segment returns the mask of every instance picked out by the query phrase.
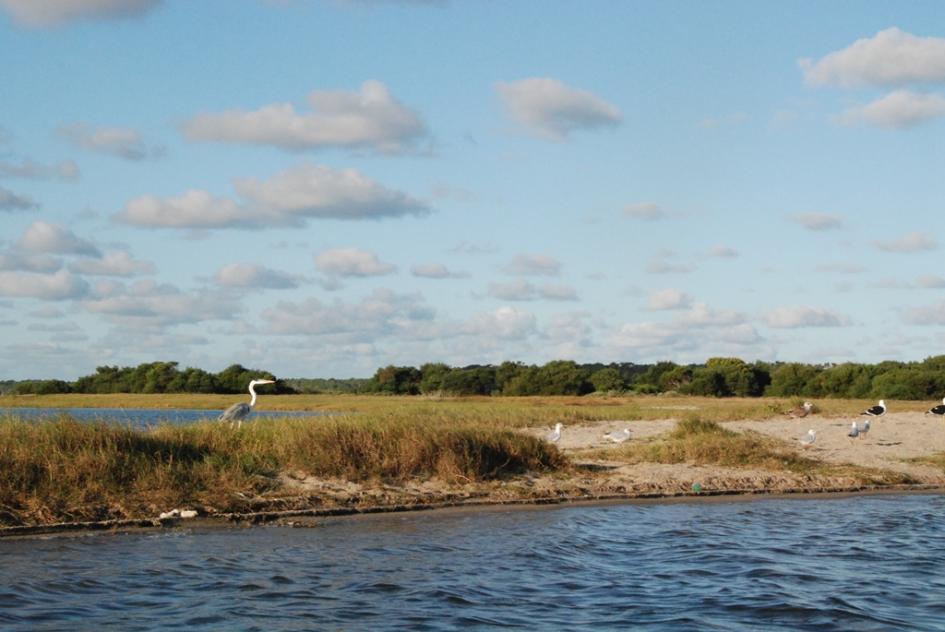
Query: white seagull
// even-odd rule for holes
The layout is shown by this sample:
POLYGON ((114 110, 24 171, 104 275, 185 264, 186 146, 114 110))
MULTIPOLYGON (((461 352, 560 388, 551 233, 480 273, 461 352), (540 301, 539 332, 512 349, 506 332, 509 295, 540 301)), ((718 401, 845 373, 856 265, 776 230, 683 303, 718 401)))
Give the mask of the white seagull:
POLYGON ((886 406, 884 400, 880 399, 878 404, 867 409, 860 414, 869 416, 880 417, 886 413, 886 406))
POLYGON ((563 427, 563 423, 556 423, 554 430, 546 435, 546 441, 553 443, 557 443, 561 436, 561 431, 563 427))
POLYGON ((276 382, 273 380, 261 379, 263 380, 252 380, 249 384, 248 390, 252 397, 250 403, 241 402, 232 405, 223 412, 217 420, 222 422, 229 421, 232 426, 233 421, 237 423, 237 428, 241 427, 242 420, 249 416, 256 402, 257 396, 253 386, 264 384, 271 384, 276 382))
POLYGON ((622 430, 609 433, 604 435, 603 438, 611 441, 615 443, 622 443, 626 441, 630 438, 630 430, 628 426, 622 430))
POLYGON ((945 415, 945 398, 943 398, 943 403, 935 406, 929 409, 925 414, 930 414, 942 416, 945 415))
POLYGON ((858 427, 856 421, 851 422, 851 428, 848 433, 848 438, 854 439, 858 437, 860 432, 858 427))
POLYGON ((862 426, 857 425, 857 430, 860 438, 864 438, 869 433, 870 429, 870 421, 871 420, 867 419, 862 426))
POLYGON ((803 437, 799 439, 800 444, 806 449, 810 447, 815 441, 816 437, 816 433, 813 429, 809 429, 808 433, 803 437))

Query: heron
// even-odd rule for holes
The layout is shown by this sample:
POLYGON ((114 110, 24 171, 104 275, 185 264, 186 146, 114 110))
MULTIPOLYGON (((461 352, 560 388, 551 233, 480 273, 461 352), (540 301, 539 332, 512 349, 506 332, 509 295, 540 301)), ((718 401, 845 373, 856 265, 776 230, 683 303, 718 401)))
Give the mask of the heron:
POLYGON ((275 380, 262 379, 249 381, 248 390, 252 397, 249 403, 242 402, 234 404, 225 410, 217 420, 223 422, 227 421, 231 423, 237 422, 237 429, 241 427, 242 420, 248 417, 256 403, 257 395, 254 389, 255 385, 270 384, 275 383, 275 380))

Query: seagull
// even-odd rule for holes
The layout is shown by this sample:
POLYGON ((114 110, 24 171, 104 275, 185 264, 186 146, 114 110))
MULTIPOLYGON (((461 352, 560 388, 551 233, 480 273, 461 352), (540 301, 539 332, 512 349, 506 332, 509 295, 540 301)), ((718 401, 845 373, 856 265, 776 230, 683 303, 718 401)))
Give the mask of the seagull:
POLYGON ((803 418, 810 414, 814 405, 810 402, 804 402, 803 405, 790 411, 786 413, 789 417, 794 418, 803 418))
POLYGON ((250 403, 241 402, 233 405, 226 409, 219 417, 217 421, 229 421, 230 423, 237 422, 237 428, 240 428, 243 420, 249 416, 256 402, 257 396, 253 386, 264 384, 271 384, 276 382, 274 380, 262 379, 260 380, 252 380, 249 384, 248 390, 252 397, 250 403))
POLYGON ((870 430, 870 419, 866 419, 863 426, 857 426, 857 430, 860 438, 864 438, 870 430))
POLYGON ((799 439, 800 443, 805 449, 810 447, 814 443, 816 438, 816 434, 813 429, 809 429, 808 433, 803 437, 799 439))
POLYGON ((546 441, 553 443, 557 443, 561 436, 561 431, 563 427, 563 423, 556 423, 554 430, 546 435, 546 441))
POLYGON ((928 410, 925 414, 930 414, 942 416, 945 415, 945 398, 943 398, 943 403, 935 406, 928 410))
POLYGON ((886 406, 884 400, 880 399, 878 404, 867 409, 860 414, 862 415, 880 417, 886 413, 886 406))
POLYGON ((848 433, 848 437, 852 439, 856 439, 858 437, 860 432, 858 427, 856 421, 851 422, 851 428, 848 433))
POLYGON ((604 435, 603 438, 611 441, 615 443, 622 443, 626 441, 630 438, 630 431, 629 426, 620 431, 615 431, 604 435))

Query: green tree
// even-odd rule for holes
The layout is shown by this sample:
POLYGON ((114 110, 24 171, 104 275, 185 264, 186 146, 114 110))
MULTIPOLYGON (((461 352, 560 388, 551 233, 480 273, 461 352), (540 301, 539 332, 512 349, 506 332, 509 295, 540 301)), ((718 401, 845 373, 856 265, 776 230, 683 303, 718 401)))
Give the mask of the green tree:
POLYGON ((626 389, 626 384, 619 370, 612 367, 607 367, 596 371, 590 375, 589 380, 593 386, 595 391, 600 392, 622 391, 626 389))

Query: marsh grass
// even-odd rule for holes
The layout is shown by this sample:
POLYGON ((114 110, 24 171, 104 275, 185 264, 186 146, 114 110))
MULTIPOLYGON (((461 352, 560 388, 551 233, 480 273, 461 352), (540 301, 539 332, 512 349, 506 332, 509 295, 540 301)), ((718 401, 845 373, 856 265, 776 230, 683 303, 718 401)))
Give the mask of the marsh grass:
POLYGON ((435 477, 473 481, 490 480, 525 471, 553 471, 567 466, 567 461, 555 447, 529 436, 494 428, 481 428, 470 424, 418 423, 401 418, 362 417, 267 419, 245 424, 238 430, 211 421, 188 425, 164 425, 145 430, 103 422, 79 422, 65 416, 31 423, 11 417, 0 419, 0 523, 101 519, 119 517, 154 517, 157 512, 186 505, 210 505, 221 511, 241 510, 244 497, 279 492, 281 471, 292 470, 323 477, 339 477, 355 481, 379 480, 400 481, 413 477, 435 477))

